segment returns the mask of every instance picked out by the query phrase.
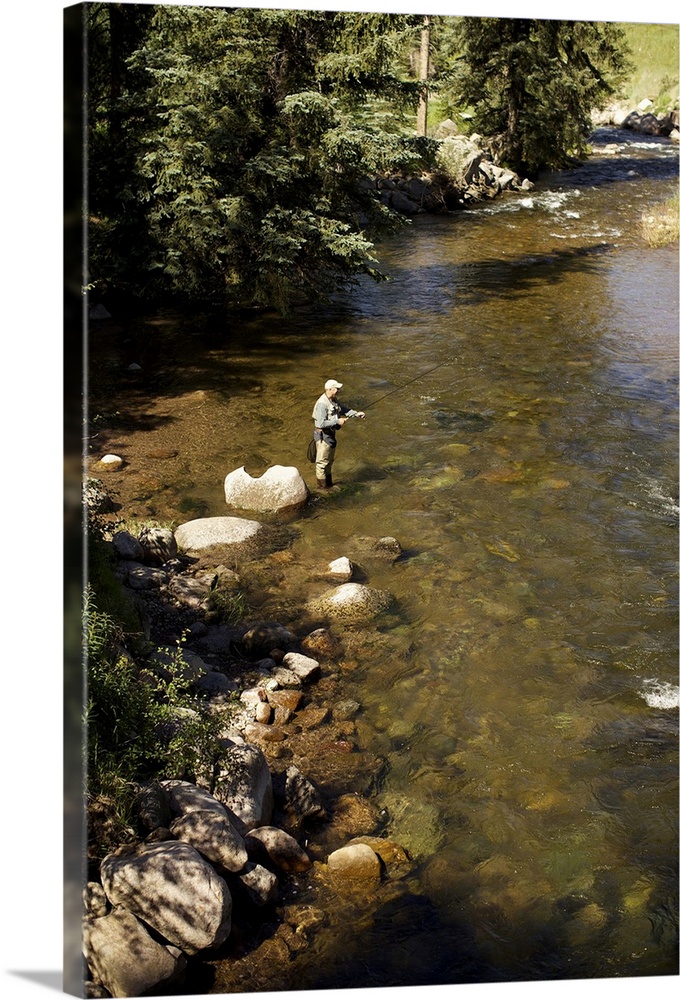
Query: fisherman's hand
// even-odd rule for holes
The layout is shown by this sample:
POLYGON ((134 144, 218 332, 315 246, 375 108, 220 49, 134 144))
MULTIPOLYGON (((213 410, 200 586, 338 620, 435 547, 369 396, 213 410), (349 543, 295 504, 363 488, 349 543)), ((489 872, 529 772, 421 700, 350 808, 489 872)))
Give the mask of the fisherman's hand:
POLYGON ((346 422, 348 418, 346 417, 339 417, 338 420, 339 425, 342 426, 346 422))
POLYGON ((358 411, 356 414, 357 417, 361 419, 364 419, 365 417, 365 412, 361 411, 358 411))

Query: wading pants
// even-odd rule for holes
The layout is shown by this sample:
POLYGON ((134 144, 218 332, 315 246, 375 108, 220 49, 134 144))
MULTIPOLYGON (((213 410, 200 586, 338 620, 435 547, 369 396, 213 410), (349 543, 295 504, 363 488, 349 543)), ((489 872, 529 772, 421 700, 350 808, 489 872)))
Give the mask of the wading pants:
POLYGON ((331 446, 322 440, 316 442, 316 476, 317 480, 324 480, 331 472, 335 452, 335 448, 331 446))

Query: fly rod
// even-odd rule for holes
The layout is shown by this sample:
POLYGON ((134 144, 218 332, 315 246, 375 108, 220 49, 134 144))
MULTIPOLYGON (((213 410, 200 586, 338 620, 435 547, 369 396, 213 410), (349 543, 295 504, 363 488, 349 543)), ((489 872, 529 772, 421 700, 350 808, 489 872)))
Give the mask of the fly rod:
POLYGON ((364 411, 391 395, 404 389, 415 382, 440 368, 453 363, 451 359, 438 364, 414 377, 402 385, 397 387, 382 395, 364 407, 364 411))

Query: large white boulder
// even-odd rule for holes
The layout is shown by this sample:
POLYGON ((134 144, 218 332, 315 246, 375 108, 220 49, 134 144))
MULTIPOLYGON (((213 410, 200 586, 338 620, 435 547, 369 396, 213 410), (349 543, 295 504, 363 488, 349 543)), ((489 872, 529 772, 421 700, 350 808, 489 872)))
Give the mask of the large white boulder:
POLYGON ((271 467, 259 478, 251 477, 243 467, 233 471, 226 476, 224 485, 226 505, 246 510, 265 511, 277 511, 305 504, 309 494, 306 484, 297 468, 276 465, 271 467))
POLYGON ((435 155, 437 165, 455 187, 462 189, 469 185, 476 176, 481 162, 485 159, 483 151, 479 147, 470 137, 455 135, 450 135, 440 143, 435 155))

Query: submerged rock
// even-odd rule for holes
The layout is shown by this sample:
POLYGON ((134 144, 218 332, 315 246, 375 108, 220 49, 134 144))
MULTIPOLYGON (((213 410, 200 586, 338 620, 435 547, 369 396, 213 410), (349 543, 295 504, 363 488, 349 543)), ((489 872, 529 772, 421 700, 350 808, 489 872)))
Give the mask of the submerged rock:
POLYGON ((260 622, 246 631, 241 640, 243 647, 247 654, 253 658, 267 656, 275 649, 286 649, 296 642, 295 636, 283 625, 277 622, 260 622))
POLYGON ((439 811, 435 805, 396 793, 388 793, 380 797, 380 805, 385 808, 389 817, 387 828, 391 837, 405 848, 412 858, 426 857, 435 853, 443 838, 442 820, 439 811))
POLYGON ((312 614, 317 614, 348 624, 360 623, 372 620, 389 607, 393 599, 388 592, 371 588, 361 584, 346 583, 335 588, 309 604, 309 609, 312 614))
POLYGON ((373 883, 379 882, 381 877, 381 866, 379 856, 365 843, 355 843, 341 848, 331 854, 328 859, 328 869, 334 881, 373 883))
POLYGON ((319 628, 310 633, 302 639, 300 646, 302 651, 316 659, 321 658, 331 658, 339 654, 340 648, 340 643, 327 628, 319 628))
POLYGON ((354 535, 348 542, 348 546, 353 552, 357 552, 365 557, 389 561, 394 561, 402 555, 402 548, 397 539, 392 536, 385 536, 379 537, 354 535))

